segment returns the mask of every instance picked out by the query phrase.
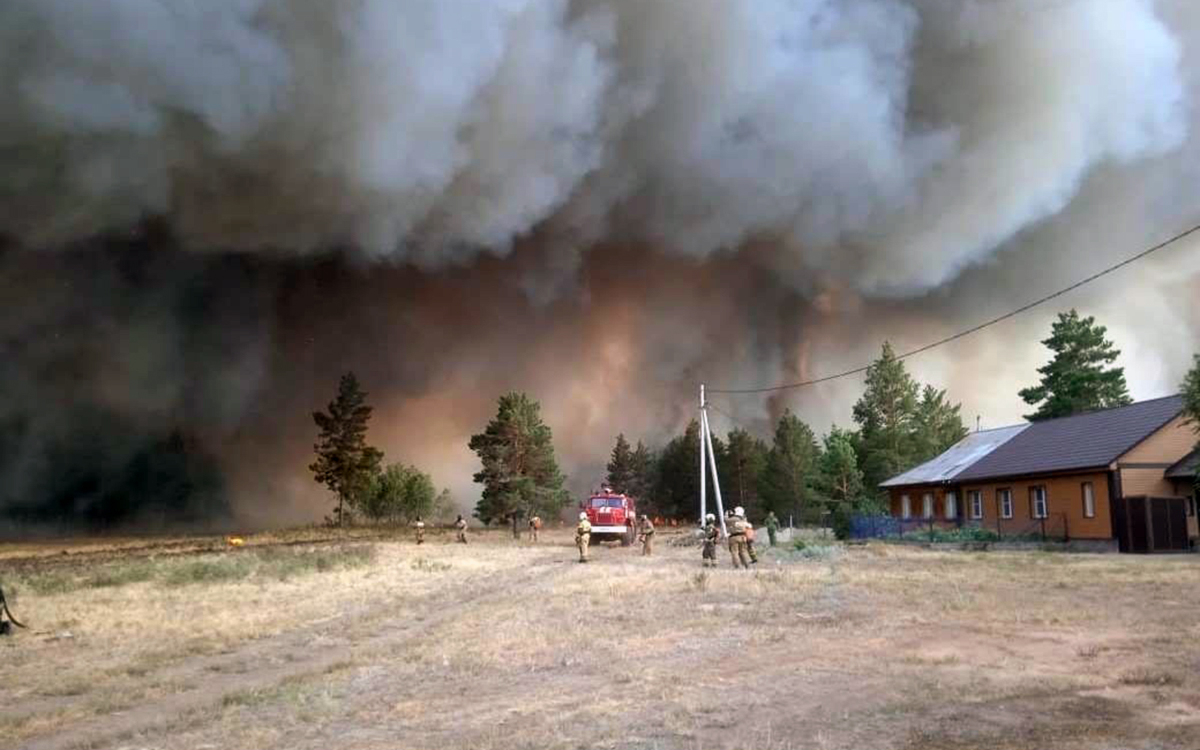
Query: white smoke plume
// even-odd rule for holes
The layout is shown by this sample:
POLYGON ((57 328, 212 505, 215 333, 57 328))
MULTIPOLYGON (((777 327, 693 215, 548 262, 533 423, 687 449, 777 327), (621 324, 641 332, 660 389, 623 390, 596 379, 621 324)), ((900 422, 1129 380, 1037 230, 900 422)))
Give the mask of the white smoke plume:
MULTIPOLYGON (((0 419, 21 421, 30 399, 63 397, 129 417, 133 431, 182 424, 222 452, 245 456, 250 443, 273 459, 306 451, 304 413, 322 402, 340 367, 353 366, 372 373, 398 449, 435 462, 486 413, 496 386, 538 389, 570 424, 562 428, 568 463, 591 472, 616 430, 662 434, 686 416, 677 393, 703 376, 740 386, 821 373, 871 357, 883 336, 915 344, 1019 303, 1043 280, 1063 281, 1172 232, 1199 203, 1195 99, 1200 13, 1186 0, 515 0, 348 0, 341 2, 126 0, 0 0, 0 238, 0 288, 6 290, 5 347, 21 372, 6 379, 0 419), (432 448, 394 424, 439 405, 468 403, 432 448), (134 257, 112 243, 149 217, 166 228, 161 244, 138 232, 134 257), (76 361, 86 385, 44 376, 76 361), (501 378, 492 369, 508 357, 522 361, 501 378), (268 392, 277 411, 254 406, 268 392)), ((845 416, 850 384, 730 407, 752 422, 790 403, 820 427, 845 416)), ((34 488, 44 440, 31 440, 0 472, 34 488)), ((975 376, 937 354, 923 366, 950 385, 975 376)), ((969 350, 978 363, 1015 362, 987 338, 969 350)), ((1012 406, 970 390, 968 410, 1012 406)), ((69 434, 74 413, 64 404, 49 433, 69 434)), ((1172 309, 1178 328, 1191 330, 1193 309, 1172 309)), ((1177 378, 1183 357, 1174 355, 1157 379, 1177 378)), ((1027 325, 1030 340, 1047 321, 1027 325)))

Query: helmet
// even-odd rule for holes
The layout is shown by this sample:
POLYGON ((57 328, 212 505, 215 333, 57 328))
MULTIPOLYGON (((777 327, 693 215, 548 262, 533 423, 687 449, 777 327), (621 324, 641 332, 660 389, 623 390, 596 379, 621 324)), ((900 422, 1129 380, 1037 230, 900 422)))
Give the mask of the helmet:
POLYGON ((579 520, 586 520, 587 516, 586 512, 581 512, 579 515, 579 520))
POLYGON ((649 516, 647 514, 643 514, 642 517, 643 520, 649 520, 649 516))
POLYGON ((734 509, 734 515, 739 516, 743 516, 745 515, 743 507, 739 506, 734 509))
POLYGON ((711 521, 715 521, 715 515, 710 513, 706 515, 706 520, 711 521))

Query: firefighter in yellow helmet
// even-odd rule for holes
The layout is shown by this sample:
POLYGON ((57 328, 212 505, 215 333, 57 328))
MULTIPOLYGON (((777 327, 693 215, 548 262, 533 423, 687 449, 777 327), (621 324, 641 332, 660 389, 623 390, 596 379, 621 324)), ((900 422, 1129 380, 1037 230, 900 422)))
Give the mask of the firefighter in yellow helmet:
POLYGON ((640 534, 640 540, 642 544, 642 556, 648 556, 652 554, 653 540, 655 529, 648 515, 643 514, 641 517, 640 534))
POLYGON ((728 535, 728 544, 732 562, 734 568, 742 567, 748 569, 750 564, 750 560, 746 543, 746 522, 743 516, 739 515, 739 507, 726 520, 728 535))
POLYGON ((580 556, 579 562, 583 563, 588 561, 588 550, 590 542, 591 525, 588 520, 586 512, 579 513, 579 521, 576 528, 575 540, 580 556))
POLYGON ((539 539, 539 533, 542 526, 542 519, 536 514, 530 518, 528 523, 529 531, 529 541, 533 543, 537 543, 539 539))
POLYGON ((755 537, 755 530, 751 523, 746 519, 744 509, 739 506, 735 510, 735 515, 739 516, 743 519, 745 533, 746 547, 752 565, 758 563, 758 558, 754 547, 755 537))

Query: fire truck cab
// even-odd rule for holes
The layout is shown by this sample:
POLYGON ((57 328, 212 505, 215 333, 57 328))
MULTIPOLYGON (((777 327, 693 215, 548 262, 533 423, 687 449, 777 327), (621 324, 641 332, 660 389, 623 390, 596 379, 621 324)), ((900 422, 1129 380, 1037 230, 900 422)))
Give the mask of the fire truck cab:
POLYGON ((592 527, 592 540, 597 541, 620 541, 622 546, 630 546, 636 535, 637 516, 635 502, 632 497, 604 488, 592 494, 585 503, 581 505, 581 510, 585 512, 592 527))

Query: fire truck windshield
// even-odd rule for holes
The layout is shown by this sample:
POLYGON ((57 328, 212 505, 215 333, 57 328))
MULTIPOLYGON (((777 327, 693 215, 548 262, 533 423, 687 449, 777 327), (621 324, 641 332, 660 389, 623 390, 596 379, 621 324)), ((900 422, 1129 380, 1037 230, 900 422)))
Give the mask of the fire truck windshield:
POLYGON ((618 508, 622 507, 622 500, 615 498, 591 498, 591 508, 613 507, 618 508))

